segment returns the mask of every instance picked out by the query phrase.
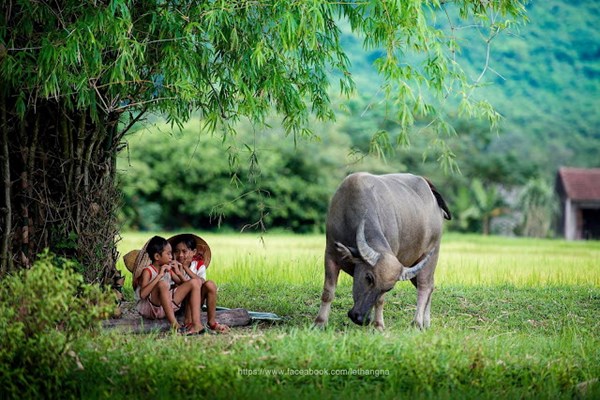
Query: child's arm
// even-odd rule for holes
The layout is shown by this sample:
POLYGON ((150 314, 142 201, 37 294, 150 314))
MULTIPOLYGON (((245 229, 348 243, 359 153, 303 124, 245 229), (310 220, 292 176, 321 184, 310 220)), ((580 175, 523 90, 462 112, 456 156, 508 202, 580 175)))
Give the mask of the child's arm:
POLYGON ((183 268, 182 264, 178 263, 177 261, 173 261, 172 263, 171 276, 175 284, 180 284, 186 281, 186 278, 182 270, 183 268))
POLYGON ((159 272, 156 277, 152 280, 150 280, 150 275, 143 272, 142 274, 140 288, 140 298, 145 299, 149 296, 160 280, 164 277, 165 273, 168 273, 170 266, 166 264, 166 265, 161 266, 159 272))
POLYGON ((200 277, 194 272, 188 267, 190 266, 185 266, 183 267, 185 271, 190 278, 191 279, 199 279, 201 280, 201 284, 203 284, 206 280, 200 277))
POLYGON ((195 274, 189 267, 189 265, 187 266, 182 265, 182 266, 184 270, 190 278, 191 279, 195 279, 197 278, 195 274))

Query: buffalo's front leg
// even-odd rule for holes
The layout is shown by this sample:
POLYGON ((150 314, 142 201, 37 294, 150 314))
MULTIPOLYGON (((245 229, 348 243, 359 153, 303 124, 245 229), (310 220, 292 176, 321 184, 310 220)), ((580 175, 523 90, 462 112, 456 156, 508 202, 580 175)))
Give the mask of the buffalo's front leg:
POLYGON ((331 308, 331 304, 335 296, 335 291, 340 271, 340 268, 326 253, 325 258, 325 278, 323 290, 321 298, 321 305, 313 326, 322 328, 327 325, 328 320, 331 308))
POLYGON ((374 325, 377 330, 382 331, 385 329, 384 321, 383 316, 383 308, 385 300, 384 297, 385 297, 385 293, 378 298, 378 299, 375 306, 375 316, 374 325))

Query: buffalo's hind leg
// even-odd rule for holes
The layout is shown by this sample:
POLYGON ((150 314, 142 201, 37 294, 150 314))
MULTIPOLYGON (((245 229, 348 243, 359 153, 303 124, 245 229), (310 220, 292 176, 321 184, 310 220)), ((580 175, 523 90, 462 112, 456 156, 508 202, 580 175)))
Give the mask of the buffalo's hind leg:
POLYGON ((433 290, 433 287, 421 287, 417 289, 417 308, 413 322, 413 326, 417 327, 419 329, 425 329, 429 328, 430 324, 430 310, 431 298, 433 290))
POLYGON ((410 280, 417 289, 417 302, 415 316, 412 325, 420 329, 426 329, 430 327, 430 319, 431 300, 434 287, 434 274, 437 263, 439 252, 439 245, 435 252, 431 257, 428 263, 418 275, 414 278, 410 280))
POLYGON ((331 304, 335 296, 335 291, 337 284, 340 271, 340 267, 325 253, 325 278, 323 290, 321 298, 321 303, 319 311, 314 323, 314 327, 322 328, 327 325, 328 320, 331 309, 331 304))

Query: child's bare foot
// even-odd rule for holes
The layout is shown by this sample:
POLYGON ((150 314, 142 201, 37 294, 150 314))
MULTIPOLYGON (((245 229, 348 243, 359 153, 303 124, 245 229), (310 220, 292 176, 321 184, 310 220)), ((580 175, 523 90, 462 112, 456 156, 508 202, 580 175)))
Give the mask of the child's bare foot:
POLYGON ((179 331, 185 327, 182 326, 177 322, 171 324, 171 328, 176 331, 179 331))
POLYGON ((228 326, 224 324, 220 324, 217 322, 213 322, 215 323, 209 323, 209 325, 210 329, 216 332, 221 333, 228 333, 230 329, 229 326, 228 326))
POLYGON ((202 334, 206 333, 206 329, 202 324, 194 326, 195 325, 190 325, 189 329, 187 330, 186 335, 191 335, 202 334))

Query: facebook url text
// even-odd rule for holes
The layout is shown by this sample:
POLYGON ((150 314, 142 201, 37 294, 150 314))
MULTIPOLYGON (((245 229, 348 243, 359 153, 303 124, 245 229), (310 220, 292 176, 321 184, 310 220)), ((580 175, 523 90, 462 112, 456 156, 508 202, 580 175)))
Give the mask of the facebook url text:
POLYGON ((291 376, 372 376, 376 377, 383 376, 389 376, 390 374, 389 370, 385 369, 303 369, 293 369, 289 368, 277 369, 267 369, 263 368, 249 369, 238 368, 238 375, 249 376, 282 376, 286 375, 291 376))

